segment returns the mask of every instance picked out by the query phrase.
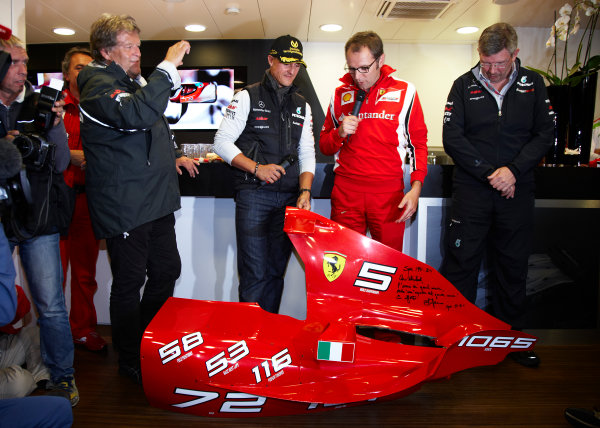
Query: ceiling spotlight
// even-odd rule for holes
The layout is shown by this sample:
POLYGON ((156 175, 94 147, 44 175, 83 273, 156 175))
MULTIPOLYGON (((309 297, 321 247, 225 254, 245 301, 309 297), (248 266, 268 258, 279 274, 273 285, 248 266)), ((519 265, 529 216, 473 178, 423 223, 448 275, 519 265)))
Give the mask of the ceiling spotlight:
POLYGON ((186 26, 185 25, 185 30, 192 32, 201 32, 206 30, 206 28, 204 25, 196 24, 191 24, 186 26))
POLYGON ((75 33, 76 32, 72 29, 64 27, 60 27, 62 28, 54 28, 53 31, 56 34, 66 36, 74 35, 75 33))
POLYGON ((329 32, 336 32, 341 30, 342 28, 342 26, 337 24, 324 24, 319 27, 322 31, 329 32))
POLYGON ((456 32, 460 34, 469 34, 477 32, 479 29, 478 27, 470 26, 465 26, 467 27, 463 27, 456 29, 456 32))
POLYGON ((225 11, 225 14, 230 15, 236 15, 240 13, 240 11, 239 7, 231 6, 232 7, 227 7, 225 11))

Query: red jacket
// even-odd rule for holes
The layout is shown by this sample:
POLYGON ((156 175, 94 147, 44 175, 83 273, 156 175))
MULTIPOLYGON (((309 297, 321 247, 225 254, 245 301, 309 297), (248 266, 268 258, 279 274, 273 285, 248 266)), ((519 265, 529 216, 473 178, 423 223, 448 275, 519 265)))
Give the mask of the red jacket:
POLYGON ((355 94, 358 89, 349 73, 345 75, 339 80, 344 84, 335 89, 320 136, 320 150, 326 155, 335 155, 335 164, 336 182, 347 182, 359 191, 394 191, 403 189, 403 171, 402 166, 407 158, 411 169, 411 181, 424 181, 427 171, 427 131, 422 110, 414 84, 396 78, 391 75, 395 70, 385 64, 381 70, 381 77, 367 94, 359 114, 361 121, 355 134, 345 139, 339 137, 337 129, 344 117, 352 112, 355 94))
MULTIPOLYGON (((68 144, 70 150, 83 150, 80 135, 80 126, 79 103, 70 92, 68 88, 64 90, 65 98, 64 115, 63 119, 66 131, 68 135, 68 144)), ((78 166, 69 163, 68 167, 64 172, 65 183, 71 187, 75 185, 85 185, 85 172, 78 166)))

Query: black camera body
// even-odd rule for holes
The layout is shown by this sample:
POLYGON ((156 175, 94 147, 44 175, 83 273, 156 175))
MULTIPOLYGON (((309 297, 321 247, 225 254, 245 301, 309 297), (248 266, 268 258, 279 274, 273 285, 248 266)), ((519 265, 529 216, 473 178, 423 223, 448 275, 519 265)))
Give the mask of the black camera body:
POLYGON ((25 169, 22 169, 13 177, 6 179, 0 178, 0 217, 7 211, 14 207, 31 205, 33 201, 31 189, 29 181, 27 177, 25 169))
POLYGON ((30 185, 28 180, 26 171, 22 164, 22 157, 18 149, 11 141, 1 138, 0 141, 0 217, 4 211, 23 204, 30 204, 33 202, 30 185))
POLYGON ((56 101, 61 97, 61 91, 50 86, 42 86, 34 115, 34 125, 38 130, 47 131, 53 126, 56 114, 52 110, 56 101))
POLYGON ((12 59, 9 53, 5 51, 0 51, 0 80, 1 82, 4 78, 9 69, 12 62, 12 59))

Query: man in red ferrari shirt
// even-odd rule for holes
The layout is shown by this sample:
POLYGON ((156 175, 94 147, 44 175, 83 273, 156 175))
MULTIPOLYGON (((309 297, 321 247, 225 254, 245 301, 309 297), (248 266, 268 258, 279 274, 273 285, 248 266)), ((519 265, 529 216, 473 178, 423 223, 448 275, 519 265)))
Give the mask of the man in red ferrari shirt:
POLYGON ((376 33, 369 31, 356 33, 346 42, 345 53, 348 73, 339 80, 344 84, 335 89, 320 136, 320 149, 326 155, 335 155, 335 179, 331 197, 331 219, 347 227, 364 234, 369 229, 372 238, 402 252, 405 222, 416 212, 423 182, 427 172, 427 131, 421 106, 414 85, 391 75, 395 70, 386 64, 382 40, 376 33), (410 167, 411 189, 404 194, 403 164, 406 159, 410 167), (357 116, 352 115, 359 89, 364 91, 366 96, 357 116))
POLYGON ((64 273, 63 288, 66 280, 68 266, 71 265, 71 297, 70 322, 74 343, 93 351, 101 351, 106 349, 106 343, 96 331, 97 318, 94 303, 94 295, 97 289, 97 284, 95 279, 97 258, 99 253, 99 242, 96 238, 92 229, 85 189, 85 160, 80 136, 79 93, 77 82, 77 75, 92 59, 89 49, 84 47, 74 47, 66 53, 62 65, 63 74, 67 87, 64 91, 65 101, 64 123, 67 132, 71 158, 68 168, 64 172, 65 182, 74 189, 76 196, 74 212, 67 236, 61 237, 60 244, 61 259, 64 273))

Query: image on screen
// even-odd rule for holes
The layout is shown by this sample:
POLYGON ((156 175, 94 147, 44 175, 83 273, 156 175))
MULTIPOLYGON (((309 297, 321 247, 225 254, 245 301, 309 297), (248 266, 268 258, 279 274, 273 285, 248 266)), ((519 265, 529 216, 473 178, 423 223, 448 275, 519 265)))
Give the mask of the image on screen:
POLYGON ((234 91, 234 68, 208 68, 206 69, 178 69, 182 83, 182 89, 170 99, 165 114, 173 130, 203 130, 218 129, 226 107, 230 104, 234 91))

